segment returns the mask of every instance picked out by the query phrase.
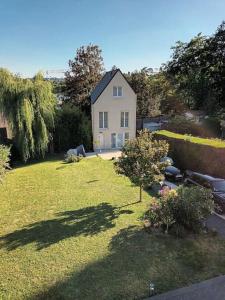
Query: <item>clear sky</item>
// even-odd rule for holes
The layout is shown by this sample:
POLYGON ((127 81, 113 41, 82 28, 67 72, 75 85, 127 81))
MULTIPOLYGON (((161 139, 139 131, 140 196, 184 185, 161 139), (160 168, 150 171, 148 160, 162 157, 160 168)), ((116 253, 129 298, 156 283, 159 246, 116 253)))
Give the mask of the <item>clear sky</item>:
POLYGON ((158 67, 169 59, 171 52, 170 48, 177 40, 186 41, 201 31, 205 36, 213 33, 225 17, 225 0, 91 0, 0 0, 0 67, 5 67, 14 72, 18 72, 29 77, 39 70, 66 69, 68 65, 68 60, 74 57, 76 49, 82 45, 90 43, 98 44, 102 49, 106 70, 115 65, 125 72, 144 67, 158 67))

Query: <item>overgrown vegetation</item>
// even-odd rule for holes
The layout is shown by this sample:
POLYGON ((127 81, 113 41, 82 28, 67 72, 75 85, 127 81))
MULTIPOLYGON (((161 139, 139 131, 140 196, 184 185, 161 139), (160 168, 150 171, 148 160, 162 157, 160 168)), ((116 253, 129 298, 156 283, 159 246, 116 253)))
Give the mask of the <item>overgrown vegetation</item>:
POLYGON ((166 156, 169 148, 168 144, 164 141, 159 141, 154 139, 154 135, 147 130, 139 131, 137 138, 130 140, 126 142, 122 149, 122 154, 119 158, 115 163, 115 167, 117 172, 128 177, 131 181, 133 183, 139 186, 140 190, 140 194, 139 201, 143 200, 142 199, 142 189, 146 186, 150 186, 154 182, 158 182, 164 178, 162 171, 166 168, 167 163, 161 159, 166 156))
POLYGON ((48 148, 49 142, 52 141, 52 134, 54 126, 54 117, 56 100, 52 92, 52 87, 51 83, 45 81, 43 77, 39 72, 32 80, 28 79, 23 79, 15 75, 4 69, 0 69, 0 110, 6 118, 13 132, 13 140, 24 162, 31 158, 44 157, 45 153, 48 148))
POLYGON ((6 172, 6 170, 10 168, 9 162, 10 160, 10 148, 6 146, 0 144, 0 182, 2 182, 6 172))
POLYGON ((203 188, 197 187, 187 187, 181 186, 176 190, 172 190, 166 189, 162 190, 159 198, 155 199, 151 202, 149 210, 146 215, 152 227, 160 227, 164 229, 166 233, 170 230, 178 235, 178 229, 179 227, 179 235, 182 227, 187 230, 192 232, 199 233, 200 230, 203 229, 203 221, 212 213, 214 206, 213 198, 211 192, 203 188))

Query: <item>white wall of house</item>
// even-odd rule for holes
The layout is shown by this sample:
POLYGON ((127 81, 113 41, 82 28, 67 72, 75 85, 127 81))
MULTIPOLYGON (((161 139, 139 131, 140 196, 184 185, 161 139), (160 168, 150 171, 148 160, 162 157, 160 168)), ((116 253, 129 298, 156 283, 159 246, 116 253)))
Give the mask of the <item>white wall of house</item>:
MULTIPOLYGON (((94 104, 92 104, 92 126, 94 150, 105 149, 120 148, 126 138, 129 136, 129 139, 136 137, 136 102, 137 98, 136 95, 127 82, 119 70, 105 89, 94 104), (100 128, 99 119, 99 115, 100 111, 102 113, 106 112, 108 116, 107 128, 100 128), (128 113, 128 127, 121 127, 121 113, 128 113), (113 87, 122 87, 122 96, 117 97, 113 96, 113 87)), ((125 121, 123 126, 126 126, 125 121)))

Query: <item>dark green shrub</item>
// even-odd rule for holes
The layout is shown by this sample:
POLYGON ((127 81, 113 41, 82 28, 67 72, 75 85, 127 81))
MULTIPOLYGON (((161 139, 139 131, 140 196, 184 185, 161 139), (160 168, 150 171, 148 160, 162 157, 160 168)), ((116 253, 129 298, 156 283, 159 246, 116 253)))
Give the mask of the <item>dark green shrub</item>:
POLYGON ((187 234, 187 231, 183 225, 176 223, 174 224, 173 224, 170 230, 170 234, 173 235, 178 238, 185 238, 187 234))
POLYGON ((221 129, 220 118, 216 117, 209 117, 205 119, 204 118, 203 125, 205 129, 206 127, 207 133, 208 131, 208 136, 217 137, 221 137, 221 129))
POLYGON ((72 148, 75 148, 82 143, 87 151, 91 150, 92 146, 92 141, 91 122, 86 115, 82 111, 75 107, 71 107, 70 105, 64 105, 61 109, 57 111, 56 116, 55 126, 54 141, 55 151, 65 151, 72 148))
POLYGON ((214 207, 214 203, 212 195, 210 191, 206 189, 196 186, 190 187, 180 186, 177 191, 177 195, 171 207, 175 221, 178 224, 182 225, 186 228, 194 232, 198 232, 202 227, 202 221, 212 213, 214 207))
POLYGON ((10 148, 4 145, 0 145, 0 181, 2 181, 5 175, 6 171, 9 167, 10 153, 10 148))

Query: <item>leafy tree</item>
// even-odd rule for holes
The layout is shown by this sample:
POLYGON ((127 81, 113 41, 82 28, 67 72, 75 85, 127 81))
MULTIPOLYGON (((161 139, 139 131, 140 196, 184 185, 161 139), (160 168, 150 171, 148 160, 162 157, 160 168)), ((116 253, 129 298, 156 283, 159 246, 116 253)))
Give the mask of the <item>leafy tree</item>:
POLYGON ((169 75, 171 75, 177 88, 181 91, 184 98, 186 104, 191 108, 199 108, 202 106, 206 96, 207 96, 207 81, 205 77, 201 71, 202 67, 202 63, 200 61, 202 55, 207 41, 206 37, 199 34, 187 43, 185 43, 178 41, 174 47, 172 47, 173 51, 172 58, 169 62, 167 66, 167 71, 169 75))
POLYGON ((139 185, 140 189, 140 203, 142 199, 142 191, 143 187, 148 186, 155 182, 162 180, 164 177, 162 172, 166 166, 166 162, 162 162, 161 159, 167 155, 169 147, 165 141, 157 140, 153 137, 155 136, 147 130, 139 131, 139 134, 137 138, 127 141, 122 149, 122 154, 120 158, 115 163, 115 167, 117 172, 128 177, 134 184, 139 185))
POLYGON ((161 114, 161 112, 168 114, 179 113, 184 110, 184 105, 179 94, 176 89, 174 84, 169 78, 165 72, 160 72, 156 74, 153 74, 151 69, 144 68, 140 71, 136 71, 126 75, 129 82, 132 87, 137 95, 137 115, 143 117, 149 116, 153 117, 161 114))
POLYGON ((139 71, 135 71, 126 75, 127 79, 134 91, 137 95, 137 115, 142 117, 149 116, 155 116, 160 114, 160 100, 152 95, 151 82, 151 73, 148 68, 144 68, 139 71))
POLYGON ((49 142, 52 138, 52 131, 54 126, 55 98, 52 92, 52 86, 50 82, 46 82, 41 74, 39 72, 32 80, 28 79, 23 79, 15 75, 4 69, 0 69, 0 109, 12 128, 14 142, 19 151, 22 158, 25 162, 29 159, 44 156, 48 146, 49 142))
POLYGON ((225 75, 225 22, 223 22, 218 28, 214 35, 207 37, 199 34, 186 43, 181 42, 177 42, 175 47, 172 48, 173 50, 172 58, 168 63, 165 68, 166 71, 173 81, 176 87, 180 92, 185 102, 190 108, 207 110, 209 113, 213 110, 214 112, 225 108, 225 89, 224 85, 225 75))
POLYGON ((161 71, 157 74, 152 75, 150 78, 150 89, 152 97, 152 99, 157 99, 155 103, 159 103, 160 107, 159 106, 160 111, 164 114, 178 114, 184 111, 185 106, 178 91, 177 90, 174 85, 165 73, 161 71))
POLYGON ((90 94, 101 78, 104 70, 103 65, 103 59, 101 55, 101 49, 96 45, 89 44, 91 45, 81 47, 77 50, 76 55, 74 59, 69 61, 69 66, 70 70, 65 73, 65 92, 68 97, 68 102, 80 108, 89 114, 90 114, 90 94))

